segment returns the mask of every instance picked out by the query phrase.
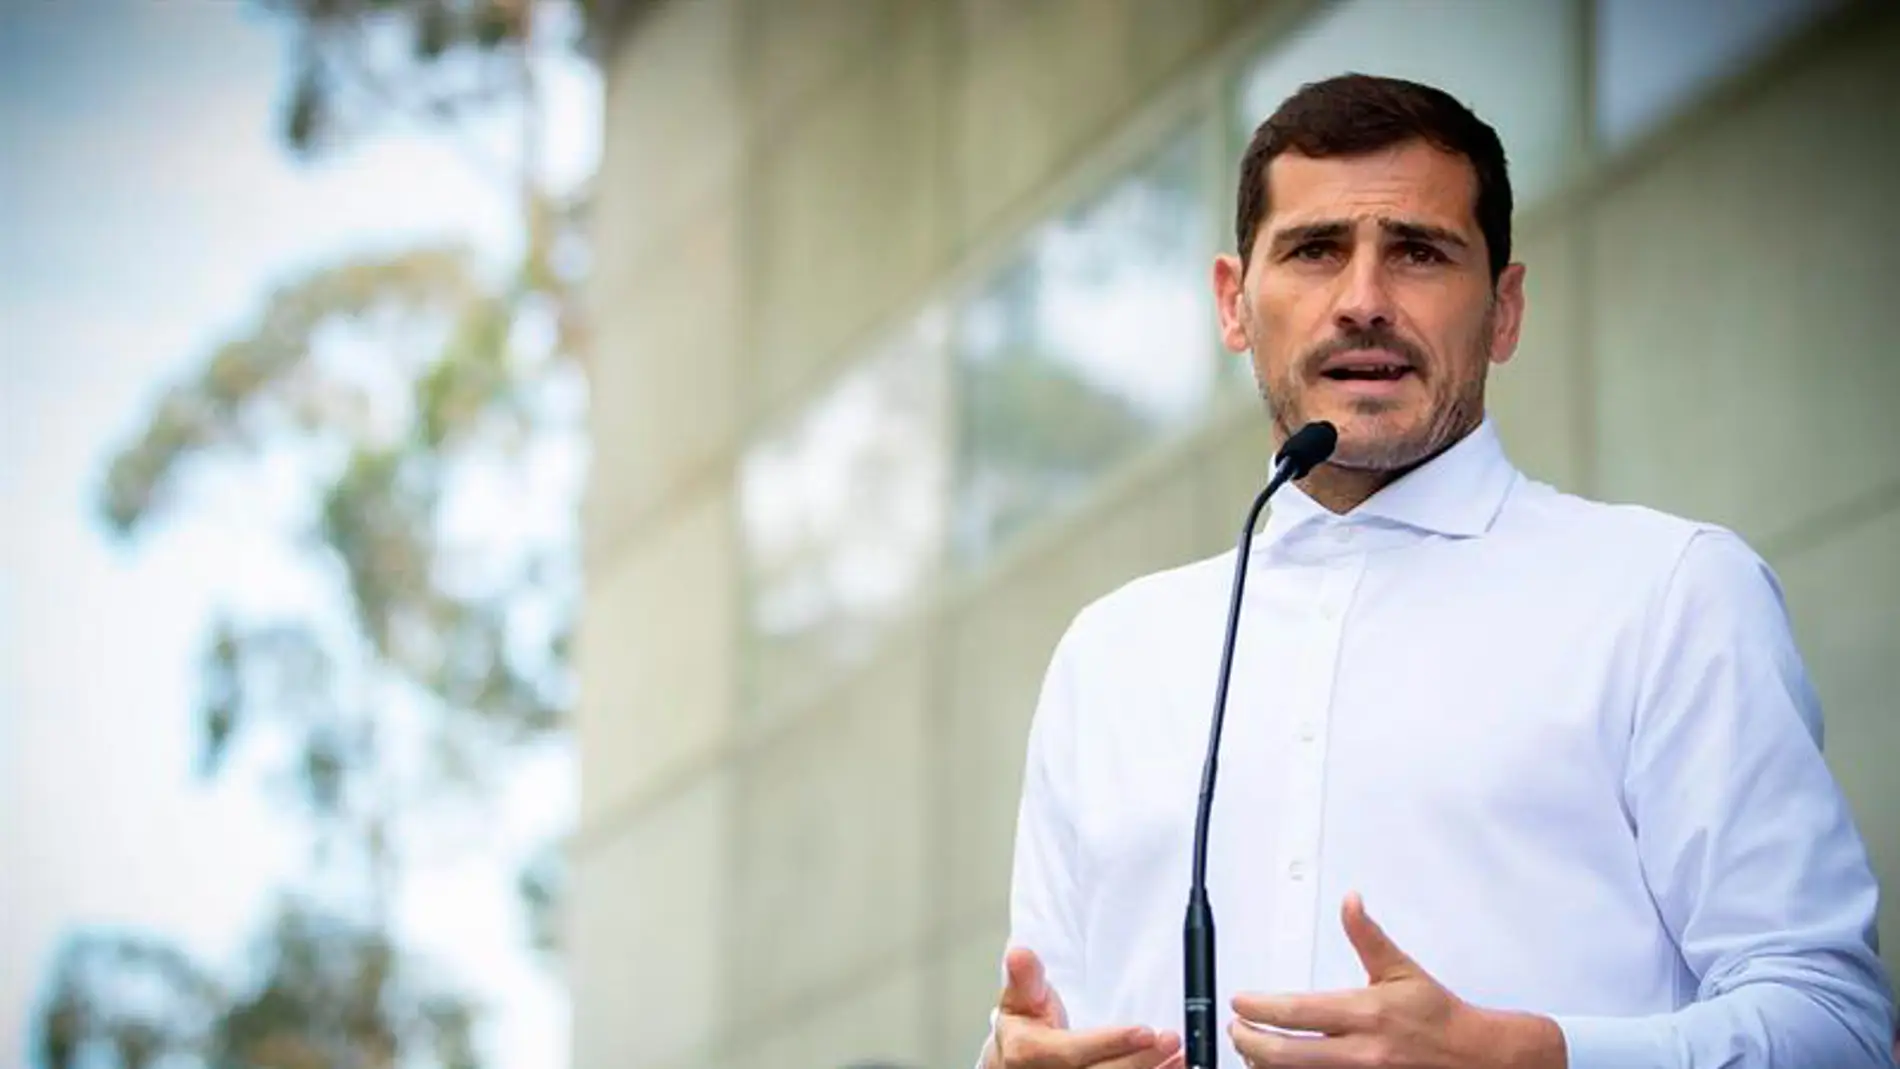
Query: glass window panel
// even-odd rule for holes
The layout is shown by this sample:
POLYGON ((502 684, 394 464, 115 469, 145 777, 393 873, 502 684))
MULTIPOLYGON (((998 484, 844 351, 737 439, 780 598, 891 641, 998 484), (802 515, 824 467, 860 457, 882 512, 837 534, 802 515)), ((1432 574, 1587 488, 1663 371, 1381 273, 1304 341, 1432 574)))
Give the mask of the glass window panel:
POLYGON ((948 482, 945 315, 932 310, 887 347, 850 371, 787 428, 749 449, 740 469, 741 531, 747 568, 753 692, 778 704, 792 702, 844 666, 856 663, 873 646, 881 630, 908 608, 941 560, 948 482))
POLYGON ((978 561, 1033 520, 1072 502, 1107 470, 1204 416, 1214 378, 1214 311, 1209 279, 1213 242, 1204 189, 1206 127, 1196 124, 1087 204, 1032 231, 1023 250, 959 308, 954 336, 958 439, 953 544, 958 561, 978 561))
POLYGON ((1598 61, 1596 95, 1597 132, 1604 145, 1617 149, 1655 128, 1721 79, 1746 68, 1788 35, 1840 5, 1840 0, 1597 0, 1595 33, 1598 61))
POLYGON ((1269 48, 1241 79, 1237 117, 1242 141, 1302 84, 1349 72, 1398 77, 1434 85, 1457 97, 1497 130, 1509 160, 1515 197, 1521 207, 1559 188, 1579 162, 1582 84, 1577 0, 1344 0, 1323 11, 1269 48))

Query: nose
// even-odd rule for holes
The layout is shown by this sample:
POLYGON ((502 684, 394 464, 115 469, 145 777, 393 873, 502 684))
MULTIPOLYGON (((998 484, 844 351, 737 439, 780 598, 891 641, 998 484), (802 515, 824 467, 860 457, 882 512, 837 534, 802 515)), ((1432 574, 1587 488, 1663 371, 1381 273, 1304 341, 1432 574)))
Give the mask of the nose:
POLYGON ((1355 332, 1391 328, 1395 315, 1388 284, 1381 258, 1367 250, 1356 257, 1340 275, 1340 288, 1334 310, 1335 326, 1343 332, 1355 332))

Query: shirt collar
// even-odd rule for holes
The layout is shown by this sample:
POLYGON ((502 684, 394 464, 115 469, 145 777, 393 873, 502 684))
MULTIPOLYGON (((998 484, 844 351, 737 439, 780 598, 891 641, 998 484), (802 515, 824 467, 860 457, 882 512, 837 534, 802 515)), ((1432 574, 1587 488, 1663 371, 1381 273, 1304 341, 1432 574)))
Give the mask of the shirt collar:
POLYGON ((1348 513, 1337 516, 1316 502, 1296 484, 1289 483, 1276 492, 1261 541, 1272 544, 1294 529, 1312 523, 1334 525, 1367 522, 1400 526, 1451 537, 1473 537, 1487 532, 1517 475, 1503 448, 1488 414, 1477 427, 1437 456, 1388 485, 1348 513))

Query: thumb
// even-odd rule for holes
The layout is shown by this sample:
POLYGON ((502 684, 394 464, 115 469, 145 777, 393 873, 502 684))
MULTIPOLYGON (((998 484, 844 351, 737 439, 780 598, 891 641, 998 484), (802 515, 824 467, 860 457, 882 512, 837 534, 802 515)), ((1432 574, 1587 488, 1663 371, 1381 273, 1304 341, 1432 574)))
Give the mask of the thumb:
POLYGON ((1376 982, 1420 972, 1417 966, 1367 913, 1361 896, 1355 891, 1346 896, 1342 909, 1342 921, 1346 934, 1367 973, 1369 981, 1376 982))
POLYGON ((1018 947, 1009 949, 1005 957, 1006 981, 998 1006, 1003 1013, 1021 1016, 1041 1017, 1045 1015, 1050 993, 1040 960, 1030 949, 1018 947))

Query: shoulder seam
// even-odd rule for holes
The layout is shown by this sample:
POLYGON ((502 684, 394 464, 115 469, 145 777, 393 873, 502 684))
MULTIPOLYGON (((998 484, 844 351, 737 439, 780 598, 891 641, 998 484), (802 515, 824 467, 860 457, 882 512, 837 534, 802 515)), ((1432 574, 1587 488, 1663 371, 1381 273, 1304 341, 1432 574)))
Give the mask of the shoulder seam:
MULTIPOLYGON (((1691 521, 1683 521, 1688 527, 1673 552, 1673 556, 1660 582, 1655 585, 1646 599, 1641 641, 1638 650, 1637 677, 1637 691, 1634 696, 1636 715, 1640 714, 1647 702, 1649 682, 1663 607, 1676 588, 1677 582, 1691 547, 1708 529, 1705 525, 1691 521)), ((1632 731, 1636 726, 1633 718, 1632 731)))

